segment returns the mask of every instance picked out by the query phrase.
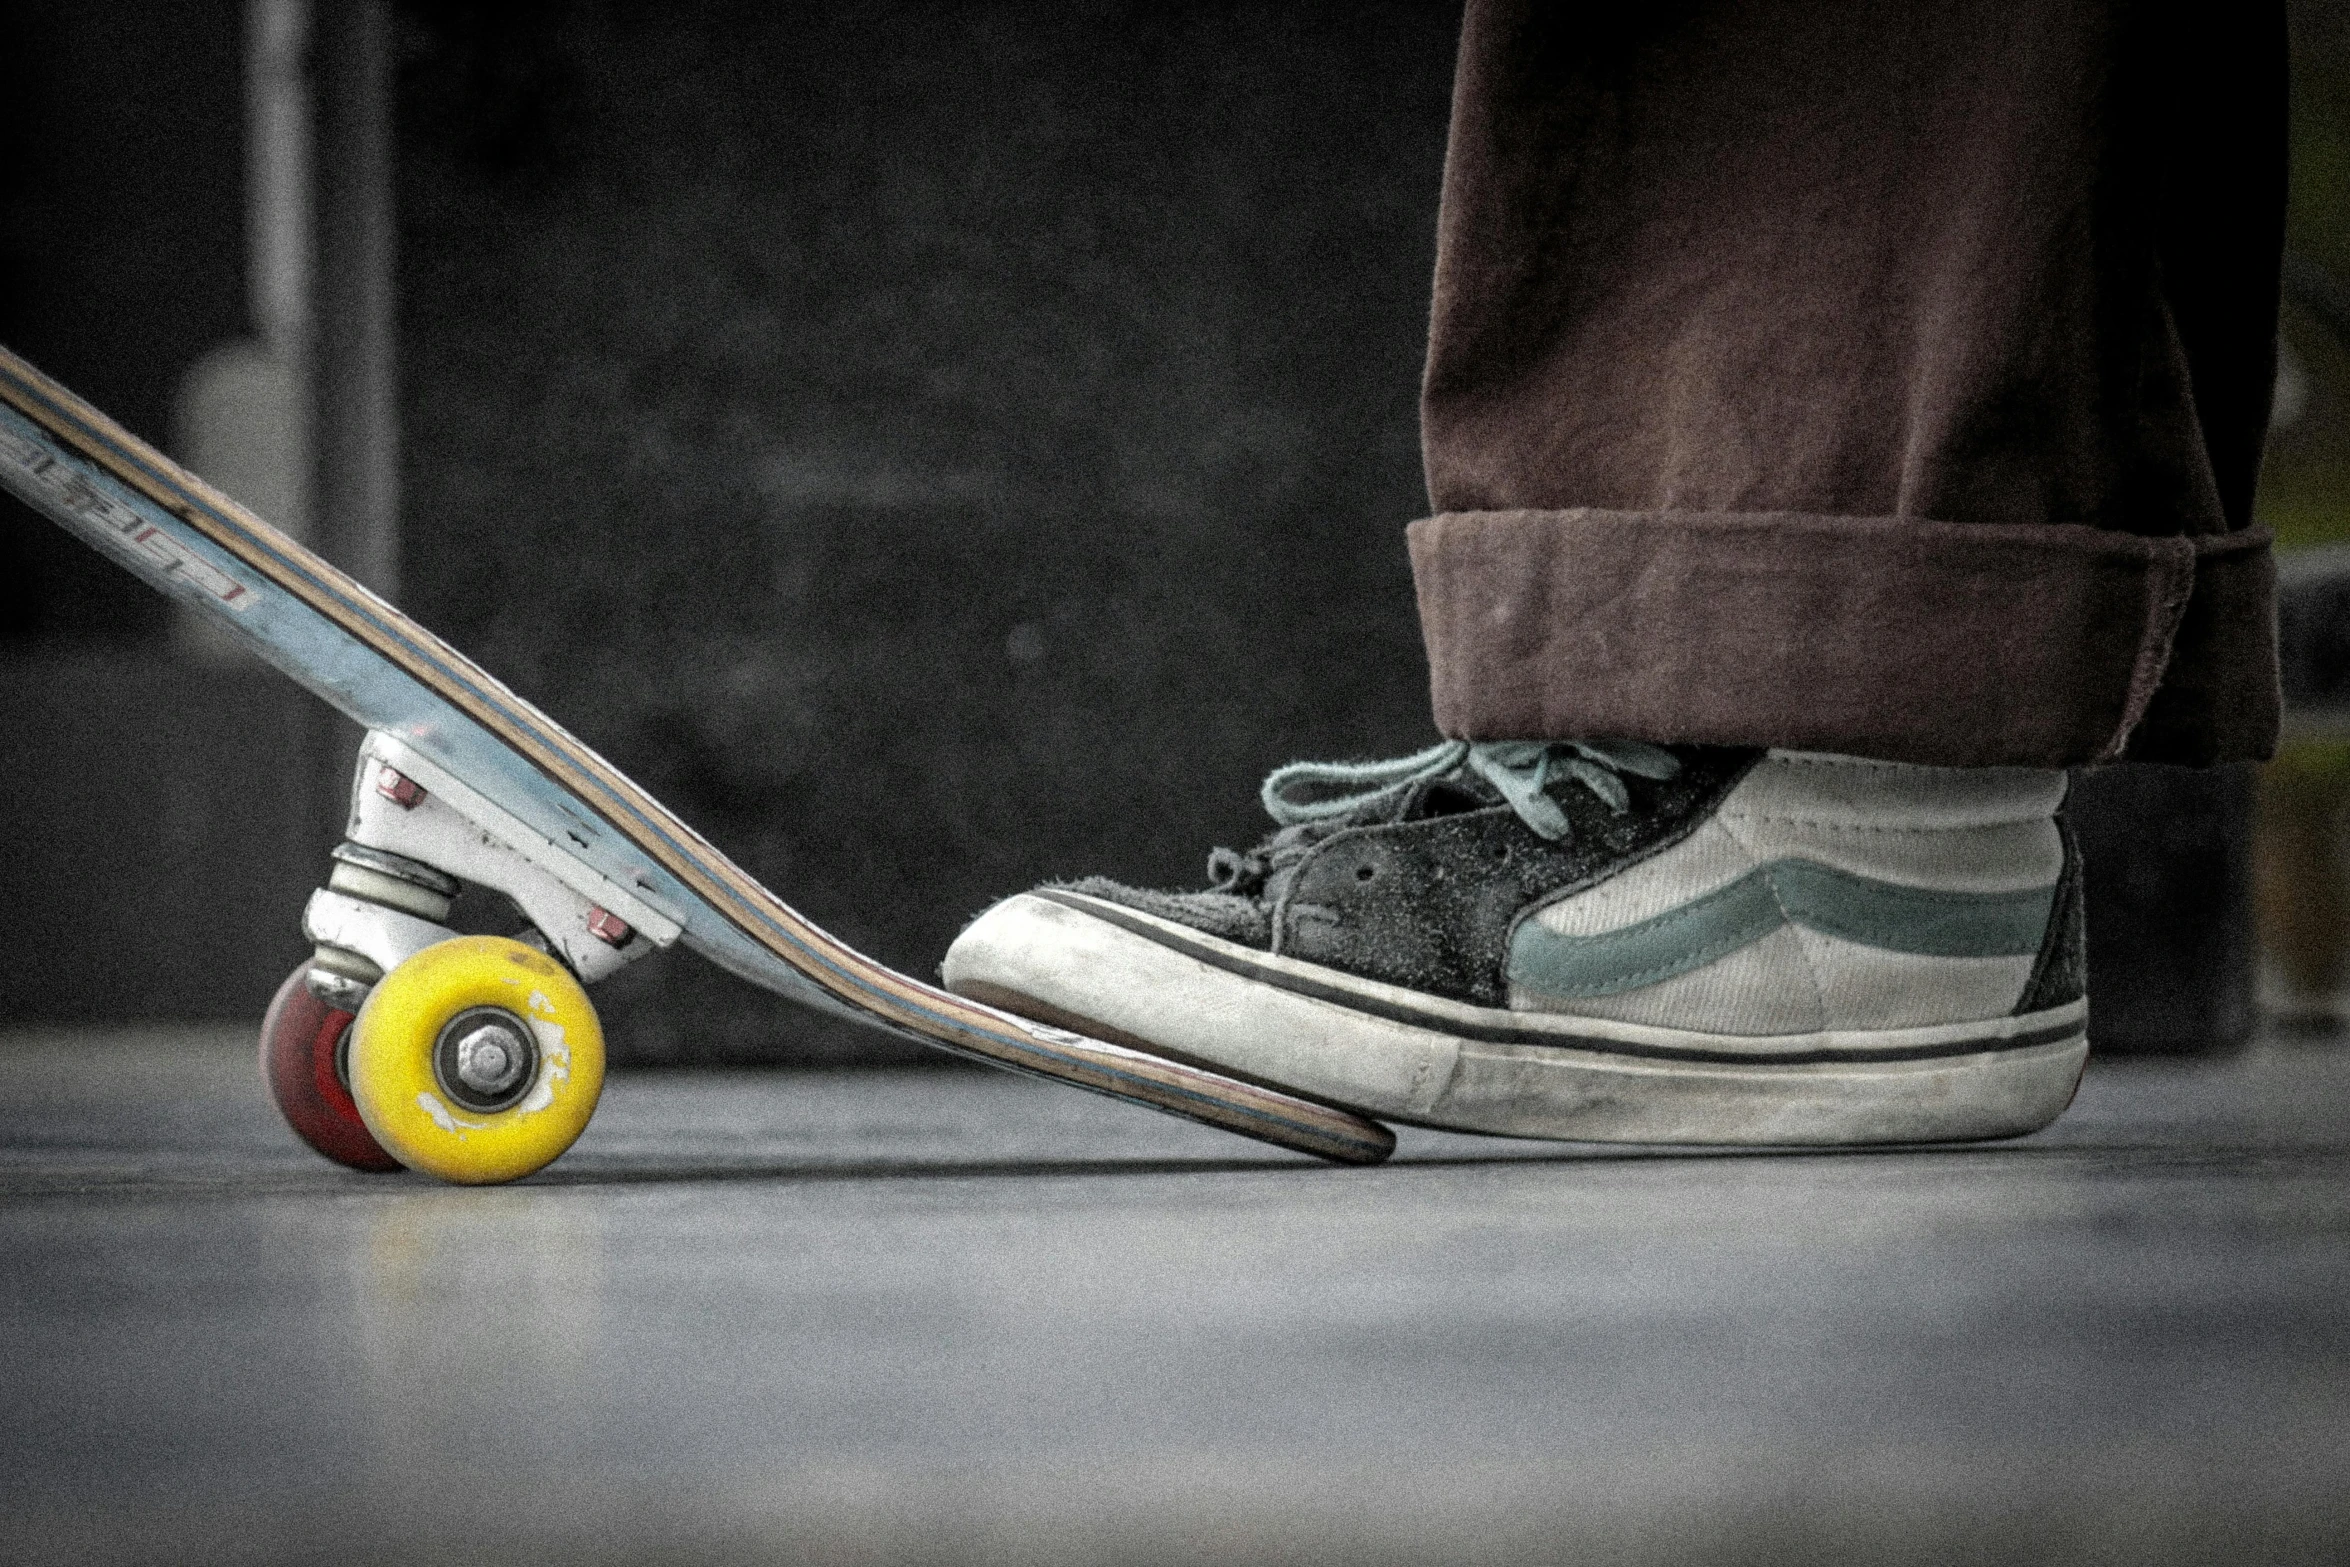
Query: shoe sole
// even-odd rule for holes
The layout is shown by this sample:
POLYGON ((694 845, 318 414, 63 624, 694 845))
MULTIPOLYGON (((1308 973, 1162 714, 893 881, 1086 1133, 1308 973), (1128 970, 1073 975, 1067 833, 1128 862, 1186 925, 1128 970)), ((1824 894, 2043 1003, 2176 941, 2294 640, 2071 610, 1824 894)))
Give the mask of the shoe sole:
POLYGON ((1018 895, 988 910, 952 946, 942 967, 946 988, 1057 1025, 1248 1078, 1395 1122, 1483 1133, 1568 1140, 1715 1145, 1837 1145, 1963 1141, 2017 1136, 2046 1126, 2069 1104, 2087 1058, 2086 1001, 2031 1014, 1925 1027, 1769 1036, 1730 1035, 1465 1005, 1239 945, 1122 905, 1058 890, 1018 895))

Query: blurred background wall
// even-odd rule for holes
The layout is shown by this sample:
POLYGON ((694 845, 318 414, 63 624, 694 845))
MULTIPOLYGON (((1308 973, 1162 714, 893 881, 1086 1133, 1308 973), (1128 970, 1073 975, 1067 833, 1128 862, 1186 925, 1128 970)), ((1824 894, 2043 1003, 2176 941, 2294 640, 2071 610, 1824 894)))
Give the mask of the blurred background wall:
MULTIPOLYGON (((327 830, 303 784, 316 774, 327 723, 315 704, 260 668, 190 656, 163 600, 7 496, 0 495, 0 891, 11 935, 0 968, 0 1021, 254 1016, 270 971, 285 972, 302 950, 295 921, 327 830)), ((234 0, 19 1, 10 6, 0 56, 0 337, 154 442, 174 446, 181 391, 217 348, 253 339, 244 8, 234 0)))
MULTIPOLYGON (((1257 836, 1256 780, 1290 757, 1410 750, 1431 737, 1401 526, 1423 508, 1414 413, 1457 10, 1447 5, 405 5, 395 8, 401 601, 606 752, 807 913, 893 963, 927 973, 960 923, 996 896, 1054 874, 1193 880, 1210 846, 1257 836)), ((26 601, 6 627, 13 658, 41 665, 5 711, 46 896, 75 914, 1 996, 8 1011, 254 1012, 297 957, 301 877, 252 877, 139 823, 136 799, 83 793, 103 754, 56 768, 32 750, 136 744, 91 711, 94 649, 171 664, 159 602, 19 513, 5 532, 26 601), (123 946, 179 940, 122 882, 252 913, 205 963, 147 975, 123 946)), ((32 333, 7 317, 11 342, 162 440, 172 388, 213 340, 257 331, 239 296, 238 5, 188 4, 172 14, 210 41, 200 61, 155 40, 106 79, 153 109, 112 155, 182 138, 166 103, 202 95, 217 126, 209 167, 177 194, 214 221, 212 315, 202 316, 166 233, 118 234, 159 277, 134 284, 43 249, 68 214, 25 214, 10 231, 82 313, 32 333), (84 319, 136 306, 172 327, 87 332, 84 319)), ((885 1052, 674 955, 641 965, 603 992, 615 1037, 634 1059, 885 1052)), ((92 20, 59 7, 24 68, 69 96, 92 20)), ((180 790, 253 801, 299 765, 281 745, 238 787, 234 746, 180 790)), ((215 661, 240 718, 283 698, 252 673, 215 661)), ((247 814, 198 834, 223 849, 299 830, 247 814)), ((18 116, 37 151, 75 132, 72 116, 40 106, 18 116)), ((107 204, 96 169, 56 178, 107 204)), ((171 679, 170 708, 218 710, 171 679)))
MULTIPOLYGON (((74 4, 67 0, 14 0, 0 67, 0 339, 60 375, 148 440, 167 440, 173 399, 185 370, 216 343, 247 333, 242 8, 235 0, 127 0, 121 4, 74 4)), ((161 638, 168 605, 9 497, 0 496, 0 634, 15 658, 38 649, 128 644, 161 638)))
MULTIPOLYGON (((2260 516, 2277 531, 2286 581, 2350 570, 2350 361, 2350 107, 2350 8, 2303 1, 2291 9, 2295 51, 2287 283, 2280 333, 2280 371, 2260 496, 2260 516)), ((2343 1027, 2344 986, 2350 983, 2350 907, 2343 861, 2344 818, 2350 799, 2350 690, 2350 594, 2314 594, 2308 611, 2286 616, 2288 723, 2285 745, 2261 777, 2256 861, 2265 1002, 2272 1015, 2293 1026, 2332 1032, 2343 1027), (2296 689, 2296 665, 2310 666, 2310 689, 2296 689)))
MULTIPOLYGON (((1415 415, 1457 7, 1278 2, 1259 4, 410 5, 402 10, 401 315, 407 599, 415 610, 600 748, 806 914, 891 963, 927 976, 961 923, 1008 890, 1097 869, 1147 881, 1194 882, 1210 846, 1257 836, 1256 781, 1292 755, 1391 754, 1432 740, 1401 526, 1424 508, 1415 415)), ((750 1044, 816 1049, 817 1030, 695 960, 627 975, 630 1048, 651 1057, 750 1044)))
MULTIPOLYGON (((322 342, 361 343, 367 310, 329 276, 270 281, 272 170, 299 153, 253 104, 276 0, 27 6, 9 54, 0 336, 156 440, 200 441, 224 419, 218 385, 299 337, 297 406, 391 461, 375 534, 315 484, 280 503, 423 618, 607 753, 808 914, 894 964, 925 974, 961 922, 997 895, 1057 874, 1192 884, 1210 846, 1257 836, 1256 781, 1292 757, 1395 754, 1431 739, 1401 527, 1424 509, 1414 413, 1458 4, 690 4, 377 4, 381 36, 348 35, 312 75, 381 66, 391 335, 328 375, 322 342), (272 317, 287 287, 359 334, 272 317), (370 373, 397 397, 374 424, 358 393, 370 373)), ((282 681, 173 628, 161 602, 11 504, 0 517, 0 790, 16 841, 0 900, 37 911, 0 986, 0 1020, 253 1015, 300 954, 299 907, 322 862, 348 739, 282 681)), ((599 994, 621 1060, 878 1060, 900 1048, 795 1012, 684 955, 630 969, 599 994)), ((2349 532, 2350 363, 2311 321, 2287 319, 2299 394, 2264 501, 2307 539, 2349 532)), ((2328 7, 2298 7, 2296 244, 2350 276, 2333 215, 2350 210, 2350 41, 2328 7)), ((2243 877, 2230 780, 2119 780, 2115 840, 2168 843, 2137 862, 2143 903, 2243 877)), ((333 93, 311 107, 312 165, 294 175, 329 250, 367 130, 333 93)), ((2166 959, 2183 993, 2152 1002, 2207 1035, 2210 986, 2166 959)), ((243 419, 280 388, 241 379, 243 419)), ((2208 958, 2210 922, 2173 932, 2208 958)))

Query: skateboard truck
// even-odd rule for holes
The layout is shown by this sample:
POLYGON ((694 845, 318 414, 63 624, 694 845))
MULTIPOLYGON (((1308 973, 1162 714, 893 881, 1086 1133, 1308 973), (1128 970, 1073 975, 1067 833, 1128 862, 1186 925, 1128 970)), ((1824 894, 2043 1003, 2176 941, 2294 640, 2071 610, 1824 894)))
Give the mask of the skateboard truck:
POLYGON ((331 1007, 355 1013, 384 974, 424 949, 460 934, 445 923, 462 881, 505 893, 533 926, 521 939, 562 961, 582 982, 591 983, 678 939, 682 924, 644 896, 599 872, 389 733, 370 731, 359 749, 345 841, 335 849, 327 885, 311 895, 302 928, 315 947, 304 981, 311 994, 331 1007))
POLYGON ((355 1013, 384 972, 425 947, 457 934, 444 923, 461 883, 416 859, 346 841, 332 851, 333 864, 326 887, 314 894, 304 914, 304 933, 316 946, 304 983, 314 996, 333 1007, 355 1013))

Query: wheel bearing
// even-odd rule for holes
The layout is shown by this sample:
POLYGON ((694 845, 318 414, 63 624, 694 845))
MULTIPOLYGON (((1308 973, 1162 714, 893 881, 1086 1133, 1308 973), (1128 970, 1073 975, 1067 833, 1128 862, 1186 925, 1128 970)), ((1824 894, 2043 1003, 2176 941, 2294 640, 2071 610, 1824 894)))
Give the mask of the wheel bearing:
POLYGON ((538 1076, 539 1051, 531 1029, 523 1019, 499 1006, 474 1006, 455 1015, 440 1030, 433 1049, 433 1073, 444 1092, 461 1107, 481 1114, 510 1108, 528 1092, 538 1076))

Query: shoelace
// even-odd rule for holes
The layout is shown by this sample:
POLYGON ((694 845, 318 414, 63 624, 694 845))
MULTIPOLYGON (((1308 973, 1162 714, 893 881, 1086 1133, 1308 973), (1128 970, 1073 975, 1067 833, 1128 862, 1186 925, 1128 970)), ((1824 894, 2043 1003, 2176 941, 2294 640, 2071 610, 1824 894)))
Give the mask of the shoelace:
POLYGON ((1568 819, 1546 790, 1554 776, 1579 782, 1618 815, 1630 809, 1629 791, 1619 773, 1655 780, 1667 780, 1679 773, 1680 761, 1661 748, 1635 741, 1511 741, 1474 743, 1454 739, 1403 758, 1373 763, 1292 763, 1269 774, 1260 791, 1265 810, 1283 828, 1327 821, 1393 802, 1415 786, 1464 768, 1489 783, 1531 830, 1547 840, 1563 841, 1571 834, 1568 819))

